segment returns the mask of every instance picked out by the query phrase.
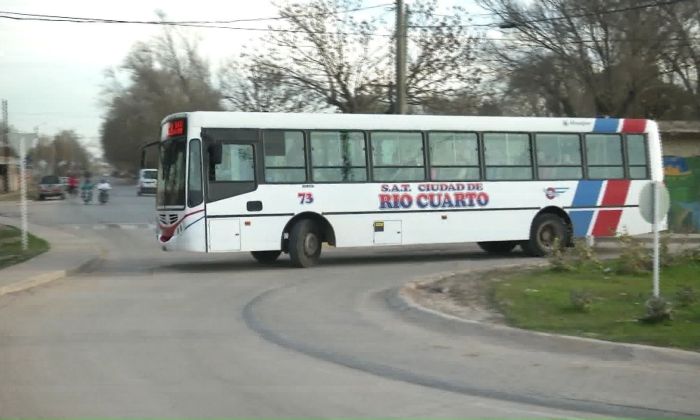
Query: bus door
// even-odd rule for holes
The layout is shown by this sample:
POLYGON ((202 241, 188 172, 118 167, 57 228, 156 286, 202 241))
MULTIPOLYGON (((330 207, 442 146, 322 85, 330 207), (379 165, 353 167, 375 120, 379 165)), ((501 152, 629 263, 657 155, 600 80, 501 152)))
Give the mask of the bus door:
POLYGON ((245 129, 204 129, 202 135, 207 152, 205 166, 207 185, 206 197, 207 205, 207 247, 209 252, 216 252, 237 251, 241 249, 240 226, 240 214, 247 212, 256 212, 262 210, 262 202, 254 200, 245 203, 245 208, 239 208, 232 203, 228 204, 225 200, 257 189, 256 160, 260 152, 260 146, 258 130, 245 129))

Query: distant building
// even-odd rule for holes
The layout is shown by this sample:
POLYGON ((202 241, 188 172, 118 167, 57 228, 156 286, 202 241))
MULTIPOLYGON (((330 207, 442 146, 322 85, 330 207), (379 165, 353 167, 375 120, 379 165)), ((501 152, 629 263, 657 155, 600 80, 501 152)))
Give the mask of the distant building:
POLYGON ((700 157, 700 121, 659 121, 659 127, 661 136, 664 155, 670 155, 684 157, 700 157))
POLYGON ((7 176, 8 182, 8 190, 10 192, 19 190, 20 170, 20 145, 23 140, 27 154, 36 145, 38 138, 37 133, 18 133, 10 132, 8 137, 9 147, 0 145, 0 193, 5 191, 5 179, 7 176))
POLYGON ((10 147, 0 145, 0 193, 5 191, 7 179, 7 187, 10 192, 19 190, 20 171, 19 166, 20 162, 17 153, 10 147))

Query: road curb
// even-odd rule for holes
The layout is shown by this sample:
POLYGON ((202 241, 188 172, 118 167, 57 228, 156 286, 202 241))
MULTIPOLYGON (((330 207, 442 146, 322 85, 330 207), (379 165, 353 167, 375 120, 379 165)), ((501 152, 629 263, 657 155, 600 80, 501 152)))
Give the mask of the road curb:
POLYGON ((41 274, 35 275, 19 281, 2 286, 0 286, 0 297, 10 294, 26 291, 33 288, 44 285, 49 283, 84 271, 98 264, 102 261, 102 257, 93 257, 81 264, 76 268, 60 270, 53 270, 41 274))
MULTIPOLYGON (((512 337, 525 337, 556 341, 561 343, 584 344, 597 347, 603 350, 609 349, 613 350, 617 349, 631 352, 636 351, 647 352, 662 356, 672 362, 696 365, 700 366, 700 353, 686 350, 633 343, 621 343, 592 338, 566 335, 521 329, 511 326, 476 320, 472 320, 449 314, 421 305, 411 298, 407 291, 410 285, 427 278, 416 278, 400 287, 387 290, 384 298, 389 307, 400 312, 411 312, 427 318, 438 319, 477 328, 482 331, 492 334, 505 335, 512 337)), ((463 270, 455 273, 446 273, 442 276, 429 276, 434 282, 449 276, 475 272, 470 270, 463 270)), ((491 270, 483 270, 484 273, 491 270)))
MULTIPOLYGON (((28 229, 30 233, 45 240, 49 245, 48 251, 22 262, 0 270, 0 274, 4 279, 0 284, 0 296, 25 291, 90 269, 101 261, 105 256, 103 251, 72 233, 64 230, 42 225, 30 224, 28 229)), ((19 227, 19 220, 4 216, 0 216, 0 223, 19 227)))
POLYGON ((61 278, 65 277, 67 273, 66 270, 55 270, 30 277, 26 279, 0 287, 0 296, 23 291, 52 282, 61 278))

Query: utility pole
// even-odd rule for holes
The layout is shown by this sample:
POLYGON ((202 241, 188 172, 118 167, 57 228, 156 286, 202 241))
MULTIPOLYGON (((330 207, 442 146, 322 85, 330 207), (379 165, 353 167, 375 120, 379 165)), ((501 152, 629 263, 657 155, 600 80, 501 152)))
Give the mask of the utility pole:
POLYGON ((4 188, 4 192, 9 192, 10 159, 9 135, 8 112, 8 107, 7 100, 2 99, 2 137, 3 141, 2 143, 4 151, 4 159, 5 169, 3 179, 4 188))
POLYGON ((406 40, 406 14, 403 0, 396 0, 396 95, 395 114, 405 114, 407 109, 406 102, 406 55, 407 51, 406 40))

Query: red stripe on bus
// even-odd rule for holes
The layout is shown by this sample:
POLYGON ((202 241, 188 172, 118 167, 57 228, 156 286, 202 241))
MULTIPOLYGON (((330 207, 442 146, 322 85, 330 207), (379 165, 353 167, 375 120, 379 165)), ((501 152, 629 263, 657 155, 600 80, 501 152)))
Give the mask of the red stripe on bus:
POLYGON ((630 180, 608 180, 607 183, 601 205, 604 206, 621 206, 625 204, 630 185, 630 180))
POLYGON ((645 133, 647 120, 643 119, 623 119, 622 133, 645 133))
POLYGON ((199 210, 195 211, 185 215, 184 217, 175 224, 171 226, 166 226, 159 223, 159 227, 161 228, 161 234, 160 238, 161 242, 167 242, 173 236, 176 229, 186 218, 190 216, 204 211, 204 208, 199 210))
POLYGON ((598 237, 605 236, 615 236, 616 231, 622 214, 622 210, 601 210, 598 214, 595 224, 592 231, 592 236, 598 237))

